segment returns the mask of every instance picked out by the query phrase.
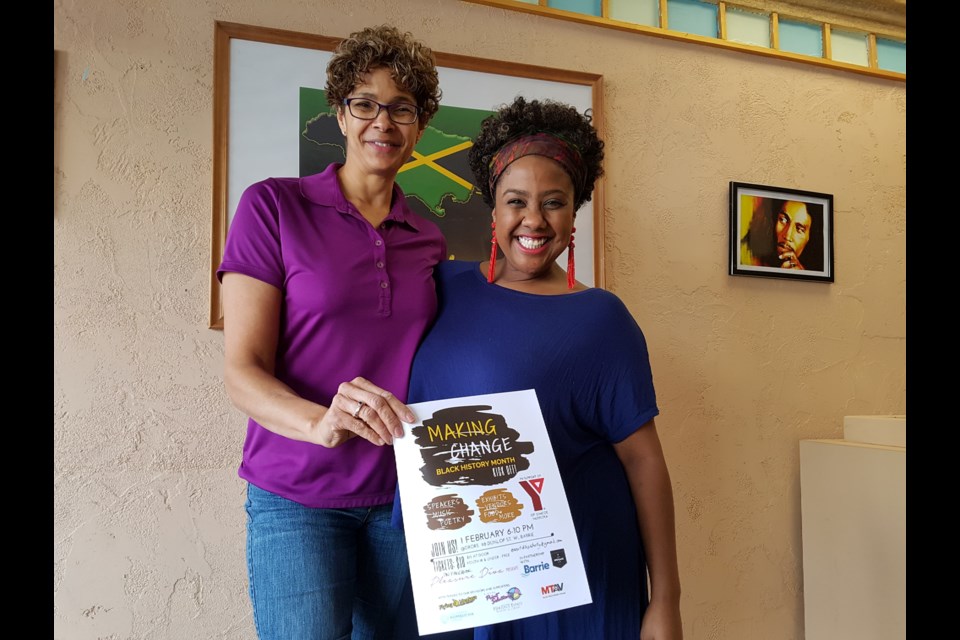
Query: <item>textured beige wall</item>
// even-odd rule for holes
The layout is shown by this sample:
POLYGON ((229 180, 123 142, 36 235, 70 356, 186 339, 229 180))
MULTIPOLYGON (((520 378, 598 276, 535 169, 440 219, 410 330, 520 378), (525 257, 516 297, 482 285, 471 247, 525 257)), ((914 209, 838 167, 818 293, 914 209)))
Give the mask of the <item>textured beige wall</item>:
POLYGON ((686 636, 688 640, 802 640, 803 600, 798 454, 800 439, 841 437, 843 415, 905 414, 905 133, 906 84, 447 0, 275 0, 271 2, 191 0, 55 0, 55 356, 54 408, 55 448, 54 633, 55 639, 254 639, 245 575, 243 485, 236 475, 245 422, 221 389, 222 334, 207 328, 210 265, 213 23, 221 20, 338 36, 369 24, 390 22, 413 32, 439 51, 602 73, 608 149, 605 212, 607 285, 628 304, 648 336, 662 414, 658 421, 675 486, 686 636), (830 284, 727 276, 727 193, 730 179, 834 193, 836 200, 836 283, 830 284))

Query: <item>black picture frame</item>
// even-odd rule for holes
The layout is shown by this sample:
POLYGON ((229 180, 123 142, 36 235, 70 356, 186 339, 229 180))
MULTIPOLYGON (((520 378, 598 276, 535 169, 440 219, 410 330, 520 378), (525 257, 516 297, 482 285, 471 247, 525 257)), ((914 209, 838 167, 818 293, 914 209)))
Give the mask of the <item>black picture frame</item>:
POLYGON ((730 220, 729 275, 789 279, 834 283, 834 198, 832 194, 799 189, 731 181, 729 196, 730 220))

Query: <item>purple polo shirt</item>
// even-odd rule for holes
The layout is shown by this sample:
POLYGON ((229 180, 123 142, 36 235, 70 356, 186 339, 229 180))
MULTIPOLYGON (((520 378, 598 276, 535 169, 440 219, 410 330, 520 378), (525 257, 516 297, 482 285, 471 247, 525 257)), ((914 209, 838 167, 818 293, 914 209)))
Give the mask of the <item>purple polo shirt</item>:
MULTIPOLYGON (((411 212, 399 187, 395 185, 392 209, 382 225, 374 229, 343 196, 335 175, 341 165, 334 163, 321 173, 301 178, 270 178, 252 185, 244 191, 229 229, 218 279, 226 272, 243 273, 283 290, 275 375, 303 397, 328 407, 340 384, 361 375, 406 401, 410 367, 416 347, 436 312, 437 302, 432 272, 435 265, 446 257, 446 243, 436 224, 411 212)), ((249 419, 239 475, 256 486, 311 507, 346 508, 387 504, 393 500, 396 486, 395 460, 392 446, 377 447, 358 437, 332 449, 279 436, 249 419)))

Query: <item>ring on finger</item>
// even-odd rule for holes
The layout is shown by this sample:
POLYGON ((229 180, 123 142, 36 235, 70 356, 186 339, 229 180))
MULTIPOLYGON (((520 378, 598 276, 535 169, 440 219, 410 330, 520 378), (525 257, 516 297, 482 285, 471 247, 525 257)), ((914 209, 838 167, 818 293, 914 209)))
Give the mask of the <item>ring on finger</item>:
POLYGON ((353 418, 357 419, 362 408, 365 404, 363 401, 358 401, 357 405, 352 415, 353 418))

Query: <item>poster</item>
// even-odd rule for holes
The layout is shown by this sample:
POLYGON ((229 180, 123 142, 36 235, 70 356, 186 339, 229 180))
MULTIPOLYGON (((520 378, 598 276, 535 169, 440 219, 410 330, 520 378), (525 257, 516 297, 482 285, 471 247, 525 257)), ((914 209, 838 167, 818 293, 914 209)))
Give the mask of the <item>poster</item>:
POLYGON ((578 542, 557 465, 534 389, 411 404, 419 422, 405 425, 405 436, 394 440, 401 503, 418 626, 422 635, 503 622, 590 603, 591 598, 578 542))

